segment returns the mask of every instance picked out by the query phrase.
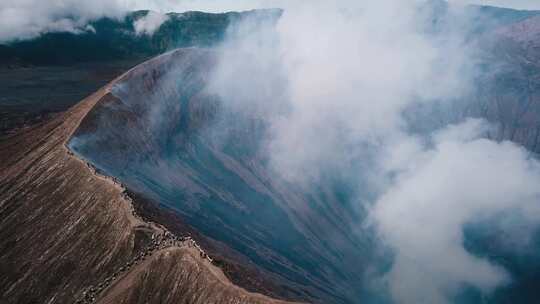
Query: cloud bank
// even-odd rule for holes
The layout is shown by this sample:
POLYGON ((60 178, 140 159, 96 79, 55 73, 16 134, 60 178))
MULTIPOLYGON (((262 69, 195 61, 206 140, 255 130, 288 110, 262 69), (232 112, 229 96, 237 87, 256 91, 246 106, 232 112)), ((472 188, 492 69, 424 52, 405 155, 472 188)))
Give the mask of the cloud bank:
MULTIPOLYGON (((212 12, 239 11, 263 8, 285 8, 298 5, 304 1, 268 0, 99 0, 89 1, 67 0, 51 0, 47 1, 35 0, 5 0, 0 3, 0 42, 6 42, 18 39, 26 39, 33 38, 48 32, 69 32, 78 33, 89 30, 86 26, 89 21, 102 17, 120 17, 127 12, 135 10, 150 10, 161 13, 190 11, 194 10, 212 12)), ((469 4, 492 5, 522 9, 540 9, 540 2, 533 0, 451 0, 450 3, 469 4)), ((312 1, 317 5, 317 1, 312 1)))
MULTIPOLYGON (((169 12, 182 12, 192 10, 215 12, 247 10, 257 8, 272 7, 283 3, 283 1, 261 0, 184 0, 180 1, 172 0, 98 0, 90 1, 68 0, 2 0, 0 4, 0 43, 35 38, 42 34, 52 32, 66 32, 79 33, 90 30, 87 26, 88 22, 103 17, 120 18, 128 12, 135 10, 151 10, 163 14, 169 12)), ((143 27, 158 22, 154 13, 152 19, 138 25, 143 27)))
POLYGON ((148 35, 152 35, 160 26, 170 18, 167 15, 159 13, 153 11, 149 11, 148 14, 140 18, 133 23, 136 34, 141 35, 145 34, 148 35))
POLYGON ((379 240, 395 254, 392 267, 383 278, 395 303, 450 303, 464 286, 472 286, 485 295, 513 280, 504 267, 468 252, 464 245, 463 229, 468 224, 487 219, 498 221, 496 216, 512 210, 533 227, 540 223, 539 203, 540 165, 528 152, 512 143, 491 141, 485 136, 490 128, 483 120, 468 119, 425 133, 411 133, 412 125, 422 123, 406 117, 403 113, 419 104, 428 106, 436 101, 451 102, 466 93, 475 75, 474 49, 467 44, 465 37, 469 15, 460 15, 459 8, 452 9, 459 26, 448 25, 435 34, 426 34, 424 28, 430 18, 418 10, 418 1, 391 0, 364 2, 342 0, 299 3, 288 6, 275 28, 252 19, 231 28, 228 39, 222 47, 222 58, 213 79, 211 90, 236 111, 252 111, 270 124, 264 151, 270 159, 270 167, 292 183, 317 183, 322 176, 344 172, 362 182, 358 184, 360 194, 357 205, 370 210, 369 223, 377 232, 379 240))
POLYGON ((87 1, 68 0, 62 1, 57 0, 49 1, 21 0, 6 0, 0 2, 0 42, 4 42, 18 39, 22 40, 36 37, 44 33, 51 32, 70 32, 77 33, 88 30, 86 27, 89 21, 103 16, 118 17, 122 15, 126 8, 119 2, 103 0, 87 1))

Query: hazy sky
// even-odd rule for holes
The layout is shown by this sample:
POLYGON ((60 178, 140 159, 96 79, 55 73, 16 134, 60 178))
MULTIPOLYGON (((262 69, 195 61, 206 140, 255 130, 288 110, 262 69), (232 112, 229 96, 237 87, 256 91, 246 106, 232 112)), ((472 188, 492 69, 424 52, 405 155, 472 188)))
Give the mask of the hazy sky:
MULTIPOLYGON (((300 2, 297 0, 290 0, 286 1, 282 0, 118 0, 125 3, 130 7, 143 8, 166 11, 200 10, 213 11, 220 11, 241 10, 264 7, 282 7, 294 2, 300 2)), ((504 7, 509 7, 519 9, 540 9, 540 0, 449 0, 455 3, 471 4, 490 5, 504 7)))

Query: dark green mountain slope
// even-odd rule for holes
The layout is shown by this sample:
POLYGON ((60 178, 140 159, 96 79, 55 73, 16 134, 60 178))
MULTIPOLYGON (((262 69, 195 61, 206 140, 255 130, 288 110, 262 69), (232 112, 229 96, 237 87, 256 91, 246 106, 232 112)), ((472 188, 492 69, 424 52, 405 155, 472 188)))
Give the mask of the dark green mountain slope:
POLYGON ((11 42, 0 46, 0 63, 22 63, 34 65, 71 64, 86 61, 97 61, 139 58, 146 58, 175 48, 193 46, 206 47, 214 45, 222 39, 229 25, 247 16, 256 14, 270 18, 278 18, 281 10, 259 10, 261 11, 233 12, 216 14, 199 12, 171 13, 167 14, 168 18, 153 35, 137 34, 134 27, 135 21, 147 15, 149 11, 139 11, 133 12, 120 19, 102 18, 89 23, 90 30, 78 34, 62 32, 46 33, 36 39, 11 42))

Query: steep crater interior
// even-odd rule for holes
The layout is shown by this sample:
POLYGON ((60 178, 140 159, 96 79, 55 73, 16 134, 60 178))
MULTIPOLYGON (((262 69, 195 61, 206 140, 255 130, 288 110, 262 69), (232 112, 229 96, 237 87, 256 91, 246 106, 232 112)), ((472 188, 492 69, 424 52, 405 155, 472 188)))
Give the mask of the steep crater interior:
MULTIPOLYGON (((327 177, 315 184, 297 185, 286 181, 268 167, 265 153, 260 153, 265 144, 267 122, 261 117, 247 113, 235 113, 223 105, 222 101, 208 90, 208 83, 217 60, 216 50, 190 48, 172 51, 147 62, 130 71, 115 84, 111 93, 101 100, 87 116, 69 142, 70 149, 102 171, 121 180, 129 189, 178 212, 185 221, 206 236, 224 243, 246 256, 258 266, 301 289, 307 300, 318 302, 351 303, 361 299, 370 303, 387 301, 387 295, 375 292, 369 281, 388 270, 391 258, 369 231, 357 223, 366 217, 366 210, 353 206, 359 190, 338 177, 327 177)), ((535 281, 538 265, 527 269, 532 263, 511 257, 501 259, 523 279, 496 296, 502 302, 513 294, 532 290, 530 284, 535 281)), ((498 259, 497 254, 505 251, 494 248, 497 236, 481 227, 471 227, 469 250, 482 255, 489 251, 498 259)), ((473 290, 465 291, 464 302, 477 300, 481 295, 473 290)), ((524 292, 522 297, 535 296, 524 292)), ((365 198, 370 195, 366 189, 365 198)))

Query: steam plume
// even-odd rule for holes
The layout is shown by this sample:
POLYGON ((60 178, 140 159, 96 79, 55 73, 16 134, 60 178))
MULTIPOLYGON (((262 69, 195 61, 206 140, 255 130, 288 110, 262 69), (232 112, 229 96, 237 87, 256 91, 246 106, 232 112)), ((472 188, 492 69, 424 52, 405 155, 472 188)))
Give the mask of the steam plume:
POLYGON ((320 181, 320 177, 337 172, 351 171, 369 189, 359 187, 358 208, 370 209, 370 221, 381 240, 395 255, 392 268, 385 276, 393 299, 398 303, 447 303, 465 285, 472 286, 486 294, 512 280, 503 267, 469 253, 464 246, 464 225, 511 210, 516 211, 527 221, 536 225, 539 220, 537 206, 539 196, 540 166, 524 149, 508 142, 499 143, 484 138, 489 125, 480 120, 468 119, 453 125, 445 125, 426 134, 410 131, 414 125, 423 123, 405 117, 404 112, 419 104, 428 105, 463 98, 475 74, 475 59, 465 37, 468 20, 461 17, 458 8, 453 12, 460 21, 459 27, 448 26, 433 34, 425 33, 425 24, 430 19, 419 10, 419 2, 390 0, 362 3, 343 0, 289 5, 275 27, 247 20, 231 29, 230 38, 223 46, 221 60, 213 79, 212 90, 238 111, 258 111, 270 125, 266 148, 271 168, 293 183, 308 183, 320 181))

